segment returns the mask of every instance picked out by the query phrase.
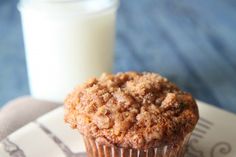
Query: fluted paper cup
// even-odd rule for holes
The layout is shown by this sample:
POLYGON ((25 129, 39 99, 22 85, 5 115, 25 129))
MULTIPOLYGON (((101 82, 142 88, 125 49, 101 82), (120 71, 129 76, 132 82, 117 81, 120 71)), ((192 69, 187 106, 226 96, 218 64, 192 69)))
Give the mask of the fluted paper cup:
POLYGON ((115 146, 110 146, 102 145, 96 142, 95 139, 94 139, 87 137, 84 136, 84 140, 87 152, 87 156, 90 157, 183 157, 185 152, 190 135, 189 133, 184 139, 184 140, 176 144, 166 145, 161 147, 151 148, 143 150, 139 149, 134 149, 118 147, 114 145, 115 146))

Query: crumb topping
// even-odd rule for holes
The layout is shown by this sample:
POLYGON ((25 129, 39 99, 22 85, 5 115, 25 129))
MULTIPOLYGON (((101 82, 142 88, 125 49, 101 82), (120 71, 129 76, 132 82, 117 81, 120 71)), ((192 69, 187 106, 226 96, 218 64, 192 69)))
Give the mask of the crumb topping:
POLYGON ((180 90, 177 86, 158 74, 152 73, 145 73, 128 72, 124 73, 119 73, 114 75, 110 74, 104 74, 100 77, 91 79, 75 88, 73 92, 69 94, 65 101, 65 121, 70 124, 72 128, 77 128, 82 134, 96 139, 98 143, 110 145, 111 144, 124 147, 138 148, 146 149, 152 147, 160 146, 166 144, 170 144, 174 141, 182 140, 184 136, 193 130, 198 120, 198 109, 195 101, 191 95, 180 90))

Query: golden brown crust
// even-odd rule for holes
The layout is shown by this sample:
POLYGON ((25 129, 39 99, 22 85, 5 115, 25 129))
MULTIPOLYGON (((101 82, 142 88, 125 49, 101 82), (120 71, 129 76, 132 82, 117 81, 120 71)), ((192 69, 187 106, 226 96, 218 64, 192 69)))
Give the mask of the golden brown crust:
POLYGON ((94 138, 100 143, 108 145, 114 145, 129 148, 147 149, 148 148, 160 146, 166 144, 171 144, 176 141, 181 140, 189 133, 193 130, 198 120, 198 109, 195 101, 191 95, 185 92, 179 90, 177 86, 170 82, 165 78, 157 74, 151 73, 143 73, 128 72, 124 73, 119 73, 115 75, 108 74, 104 74, 99 78, 94 78, 79 86, 69 95, 65 101, 65 121, 70 124, 72 128, 76 128, 84 135, 94 138))

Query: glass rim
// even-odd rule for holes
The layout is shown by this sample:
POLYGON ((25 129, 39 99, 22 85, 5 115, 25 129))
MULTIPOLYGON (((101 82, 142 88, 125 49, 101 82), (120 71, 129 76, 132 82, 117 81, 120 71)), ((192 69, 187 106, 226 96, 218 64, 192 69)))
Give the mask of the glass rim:
MULTIPOLYGON (((28 6, 30 11, 31 8, 30 7, 30 1, 36 1, 37 3, 32 5, 37 5, 38 4, 43 5, 47 4, 48 5, 65 4, 69 4, 84 3, 91 3, 96 2, 98 3, 100 1, 102 2, 107 1, 107 2, 109 1, 110 4, 106 5, 105 6, 95 10, 91 11, 86 11, 78 13, 77 14, 85 15, 89 15, 97 13, 101 13, 107 11, 111 9, 113 9, 117 10, 120 4, 120 0, 53 0, 54 1, 47 0, 43 0, 39 1, 35 0, 20 0, 17 5, 17 9, 21 12, 28 6), (29 4, 27 4, 28 2, 29 4)), ((51 6, 52 8, 55 6, 51 6)), ((56 10, 59 11, 61 10, 56 10)), ((55 9, 54 11, 56 11, 55 9)))

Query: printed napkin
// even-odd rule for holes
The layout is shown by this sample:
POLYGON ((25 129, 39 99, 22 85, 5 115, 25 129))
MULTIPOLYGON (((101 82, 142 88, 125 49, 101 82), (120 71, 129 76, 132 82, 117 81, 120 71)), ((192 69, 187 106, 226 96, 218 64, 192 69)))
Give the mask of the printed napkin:
MULTIPOLYGON (((86 157, 82 136, 75 130, 70 129, 63 121, 63 108, 61 107, 49 113, 30 123, 12 134, 2 141, 0 143, 0 157, 70 157, 86 157)), ((233 114, 211 106, 205 103, 198 101, 200 116, 199 121, 194 131, 193 131, 185 157, 236 157, 236 116, 233 114)))

